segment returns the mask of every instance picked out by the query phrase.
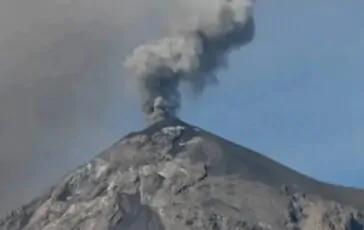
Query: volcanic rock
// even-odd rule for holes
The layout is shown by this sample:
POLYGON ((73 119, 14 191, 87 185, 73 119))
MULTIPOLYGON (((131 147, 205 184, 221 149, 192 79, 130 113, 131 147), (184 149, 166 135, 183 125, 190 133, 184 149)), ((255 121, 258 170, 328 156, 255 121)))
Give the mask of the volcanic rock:
POLYGON ((312 179, 249 149, 237 145, 205 131, 176 119, 170 119, 161 121, 142 131, 131 133, 90 161, 71 172, 42 195, 0 219, 0 230, 175 230, 202 229, 221 230, 289 230, 357 230, 364 229, 364 194, 362 190, 329 184, 312 179))

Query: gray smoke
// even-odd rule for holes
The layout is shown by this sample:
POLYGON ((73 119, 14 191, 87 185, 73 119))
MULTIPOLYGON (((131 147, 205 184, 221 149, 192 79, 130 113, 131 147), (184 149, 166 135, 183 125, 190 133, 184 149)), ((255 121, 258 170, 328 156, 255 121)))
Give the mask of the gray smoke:
POLYGON ((154 122, 169 116, 175 116, 181 105, 181 96, 178 88, 181 82, 189 83, 195 93, 201 93, 207 85, 218 83, 215 73, 221 67, 226 67, 227 54, 233 49, 235 49, 251 41, 254 36, 254 21, 252 15, 252 1, 248 0, 197 0, 193 1, 187 0, 184 3, 190 11, 188 15, 184 15, 186 19, 176 25, 175 32, 170 36, 156 42, 139 46, 125 62, 125 66, 133 69, 134 75, 137 79, 140 88, 143 104, 143 111, 147 114, 147 121, 154 122))

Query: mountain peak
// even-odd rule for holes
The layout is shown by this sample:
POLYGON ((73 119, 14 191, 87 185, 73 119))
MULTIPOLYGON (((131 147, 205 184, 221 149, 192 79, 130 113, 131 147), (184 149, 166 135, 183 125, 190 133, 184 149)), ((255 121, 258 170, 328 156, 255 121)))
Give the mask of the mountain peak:
POLYGON ((12 212, 0 220, 0 230, 32 230, 41 229, 50 230, 73 229, 103 230, 140 229, 160 230, 165 229, 279 229, 363 229, 363 216, 359 210, 363 210, 364 204, 359 198, 364 196, 361 190, 341 187, 320 182, 299 173, 249 149, 237 145, 199 128, 188 124, 176 118, 160 121, 141 131, 129 134, 86 164, 69 173, 45 193, 28 204, 12 212))

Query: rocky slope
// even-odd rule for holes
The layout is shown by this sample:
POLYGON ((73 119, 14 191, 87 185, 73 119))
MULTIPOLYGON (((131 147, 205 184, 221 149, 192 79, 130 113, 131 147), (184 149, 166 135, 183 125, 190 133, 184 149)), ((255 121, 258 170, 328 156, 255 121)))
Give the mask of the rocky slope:
POLYGON ((364 217, 360 210, 364 210, 364 194, 361 190, 326 184, 304 176, 276 162, 250 150, 234 144, 176 119, 168 119, 160 122, 140 132, 130 134, 89 162, 70 173, 45 193, 24 206, 10 213, 0 220, 0 230, 70 230, 74 229, 85 230, 159 230, 210 229, 217 230, 258 229, 349 230, 364 229, 364 217))

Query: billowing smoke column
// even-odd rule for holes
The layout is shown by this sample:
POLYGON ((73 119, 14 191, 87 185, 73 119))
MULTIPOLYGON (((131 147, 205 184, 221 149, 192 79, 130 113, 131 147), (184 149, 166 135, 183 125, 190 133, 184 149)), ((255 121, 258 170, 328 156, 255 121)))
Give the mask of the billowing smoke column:
POLYGON ((146 114, 149 122, 154 122, 169 116, 175 116, 181 104, 181 96, 178 88, 181 82, 185 82, 191 85, 194 92, 201 93, 207 85, 218 82, 214 73, 221 67, 226 67, 227 54, 233 49, 240 47, 253 39, 254 35, 254 21, 252 15, 252 1, 248 0, 200 0, 188 1, 191 8, 195 14, 183 23, 179 23, 183 26, 177 29, 177 33, 169 37, 164 38, 154 43, 143 45, 135 49, 132 55, 128 58, 124 64, 128 67, 132 68, 138 81, 142 95, 143 105, 143 110, 146 114))

